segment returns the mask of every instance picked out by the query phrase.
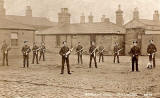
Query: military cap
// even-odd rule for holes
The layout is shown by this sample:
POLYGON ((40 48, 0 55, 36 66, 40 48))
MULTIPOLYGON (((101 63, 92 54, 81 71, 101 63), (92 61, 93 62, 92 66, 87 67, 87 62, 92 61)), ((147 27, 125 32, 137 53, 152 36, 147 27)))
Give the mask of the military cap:
POLYGON ((133 41, 133 43, 137 43, 137 41, 133 41))
POLYGON ((153 40, 149 40, 149 42, 153 42, 153 40))
POLYGON ((24 43, 27 43, 29 41, 24 41, 24 43))
POLYGON ((65 41, 63 41, 63 44, 67 42, 65 41))

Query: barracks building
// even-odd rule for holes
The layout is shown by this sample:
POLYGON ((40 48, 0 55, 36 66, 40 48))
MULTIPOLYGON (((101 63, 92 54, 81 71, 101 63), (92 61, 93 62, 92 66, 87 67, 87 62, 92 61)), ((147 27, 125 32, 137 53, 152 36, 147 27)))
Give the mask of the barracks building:
POLYGON ((119 6, 118 10, 115 12, 116 16, 116 23, 114 23, 110 22, 109 18, 105 18, 104 14, 101 19, 101 22, 94 22, 94 16, 91 14, 87 17, 89 21, 87 23, 85 20, 86 17, 84 15, 80 16, 80 23, 70 23, 70 13, 69 13, 67 8, 62 8, 60 13, 58 13, 58 25, 51 28, 46 29, 36 33, 36 37, 37 41, 43 41, 45 42, 48 49, 50 51, 56 50, 57 53, 58 51, 61 46, 63 41, 65 40, 67 41, 69 46, 71 47, 75 47, 79 41, 80 41, 87 51, 88 51, 89 46, 91 41, 95 41, 97 46, 103 45, 105 48, 105 55, 112 55, 113 53, 114 42, 118 42, 120 46, 120 47, 124 49, 121 51, 121 55, 128 55, 128 53, 132 45, 133 40, 137 40, 138 44, 141 49, 141 54, 143 55, 147 55, 147 48, 149 41, 149 40, 153 39, 157 47, 158 50, 158 54, 160 57, 160 53, 159 49, 160 45, 160 40, 158 40, 160 37, 160 27, 159 14, 157 10, 154 12, 153 16, 153 20, 143 19, 142 20, 139 16, 139 12, 137 8, 134 9, 133 14, 133 19, 127 23, 125 25, 124 23, 123 16, 123 12, 119 6))
POLYGON ((101 19, 101 22, 94 22, 94 17, 91 12, 89 16, 88 15, 88 20, 90 21, 86 22, 85 19, 86 18, 84 15, 80 16, 80 23, 70 23, 70 13, 69 13, 67 8, 62 8, 60 13, 58 13, 58 25, 54 27, 43 30, 40 32, 36 33, 37 41, 44 41, 46 44, 46 46, 49 50, 50 51, 56 50, 56 48, 58 53, 60 47, 61 47, 63 41, 66 40, 69 47, 76 47, 78 42, 82 42, 80 43, 84 46, 84 50, 87 52, 90 46, 92 40, 93 41, 95 42, 97 46, 102 45, 105 47, 105 54, 108 55, 112 55, 113 53, 114 42, 119 42, 120 45, 123 49, 123 51, 121 51, 121 54, 124 54, 125 50, 125 43, 124 45, 125 37, 125 28, 121 25, 123 25, 123 13, 119 7, 118 11, 116 13, 117 20, 117 24, 110 22, 109 18, 105 18, 104 14, 101 19))
MULTIPOLYGON (((29 42, 29 43, 32 47, 32 45, 35 40, 35 32, 40 31, 38 30, 46 29, 50 27, 53 27, 56 23, 50 21, 46 18, 42 17, 33 17, 32 14, 32 10, 30 6, 27 6, 26 8, 25 15, 23 16, 10 15, 6 15, 6 9, 4 7, 4 0, 0 0, 0 48, 4 39, 5 41, 6 39, 7 44, 9 44, 11 48, 10 54, 21 54, 21 51, 20 51, 24 43, 23 44, 24 40, 30 41, 29 42)), ((1 55, 1 51, 0 53, 1 55)))

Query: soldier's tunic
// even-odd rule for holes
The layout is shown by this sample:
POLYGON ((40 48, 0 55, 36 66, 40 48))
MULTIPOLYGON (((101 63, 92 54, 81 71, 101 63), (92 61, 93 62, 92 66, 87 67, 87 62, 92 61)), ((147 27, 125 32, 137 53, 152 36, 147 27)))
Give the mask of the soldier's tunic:
POLYGON ((101 60, 102 57, 102 62, 104 62, 104 48, 105 47, 101 46, 99 48, 99 63, 101 60))
POLYGON ((117 44, 115 47, 114 45, 114 52, 113 50, 114 54, 114 58, 113 62, 116 63, 115 60, 116 62, 116 56, 117 58, 117 63, 121 63, 119 61, 119 52, 120 48, 117 44))
POLYGON ((61 74, 65 73, 64 72, 64 65, 66 61, 67 66, 67 70, 69 74, 70 72, 69 59, 69 54, 67 57, 66 54, 69 50, 70 51, 68 47, 67 46, 63 46, 60 50, 59 53, 62 57, 62 61, 61 74))
POLYGON ((78 64, 81 62, 82 65, 83 63, 82 57, 83 47, 80 45, 78 45, 76 49, 77 54, 78 58, 78 64))
POLYGON ((29 67, 29 54, 31 50, 29 46, 27 45, 26 45, 22 47, 23 59, 23 67, 25 67, 26 66, 26 62, 27 63, 27 67, 29 67))
POLYGON ((129 54, 131 55, 132 59, 132 71, 134 71, 134 65, 136 62, 136 71, 139 71, 138 66, 138 58, 141 53, 140 52, 140 48, 137 46, 133 46, 130 51, 129 54))
POLYGON ((91 68, 92 59, 94 59, 95 67, 97 68, 96 56, 96 52, 99 50, 97 50, 95 45, 91 45, 90 50, 89 48, 90 58, 89 68, 91 68))
POLYGON ((34 45, 32 49, 33 53, 33 57, 32 64, 34 64, 34 61, 36 57, 36 63, 39 64, 38 61, 38 57, 39 47, 36 45, 34 45))
POLYGON ((3 44, 1 50, 3 55, 3 59, 2 64, 5 65, 5 60, 6 62, 7 67, 8 65, 8 52, 10 49, 7 44, 3 44))
POLYGON ((155 64, 155 54, 153 53, 157 52, 157 49, 155 45, 153 44, 149 44, 147 50, 148 55, 149 53, 149 61, 153 61, 153 67, 154 69, 156 65, 155 64), (153 56, 153 54, 154 54, 154 55, 153 56))
POLYGON ((43 44, 40 48, 40 55, 39 60, 41 60, 42 55, 43 57, 43 61, 45 61, 45 52, 46 48, 43 44))

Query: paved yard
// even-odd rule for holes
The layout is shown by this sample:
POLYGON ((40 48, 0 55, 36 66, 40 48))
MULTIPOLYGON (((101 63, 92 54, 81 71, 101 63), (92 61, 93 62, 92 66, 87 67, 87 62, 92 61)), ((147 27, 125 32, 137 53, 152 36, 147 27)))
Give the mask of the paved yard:
POLYGON ((121 64, 113 64, 113 57, 109 56, 105 56, 105 63, 98 63, 98 70, 93 66, 89 70, 88 66, 89 62, 89 56, 84 56, 83 61, 84 59, 84 65, 77 65, 76 59, 77 59, 75 55, 71 55, 70 58, 71 70, 72 74, 68 75, 65 66, 65 74, 63 75, 60 74, 61 64, 61 57, 58 55, 49 54, 51 55, 47 55, 47 61, 43 62, 41 61, 39 65, 30 65, 30 68, 25 68, 27 69, 22 68, 22 59, 18 59, 21 57, 13 57, 10 61, 10 66, 0 66, 0 98, 136 98, 134 97, 141 98, 156 98, 160 97, 160 59, 157 59, 157 65, 156 69, 150 70, 146 69, 146 66, 148 58, 146 57, 140 57, 139 64, 140 62, 139 68, 141 72, 131 72, 131 65, 129 61, 129 57, 120 57, 121 64))

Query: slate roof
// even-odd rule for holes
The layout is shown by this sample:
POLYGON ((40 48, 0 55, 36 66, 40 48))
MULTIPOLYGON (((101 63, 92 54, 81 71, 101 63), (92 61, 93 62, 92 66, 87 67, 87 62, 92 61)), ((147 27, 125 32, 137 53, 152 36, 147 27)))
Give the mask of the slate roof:
POLYGON ((50 29, 43 30, 35 34, 125 34, 125 28, 122 27, 110 22, 98 22, 96 23, 88 23, 82 24, 78 23, 70 24, 57 25, 56 27, 48 28, 50 29))
POLYGON ((37 17, 23 16, 8 15, 6 15, 6 18, 9 20, 13 21, 26 25, 31 26, 37 29, 45 29, 49 27, 53 27, 54 26, 58 24, 54 22, 52 22, 46 18, 44 17, 37 17))
POLYGON ((160 30, 160 21, 157 21, 145 19, 141 19, 137 20, 132 20, 123 26, 125 26, 125 28, 143 28, 149 30, 160 30))
POLYGON ((9 20, 5 18, 0 18, 0 29, 10 29, 23 30, 31 30, 35 31, 35 28, 28 26, 15 22, 9 20))

